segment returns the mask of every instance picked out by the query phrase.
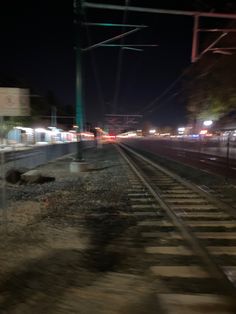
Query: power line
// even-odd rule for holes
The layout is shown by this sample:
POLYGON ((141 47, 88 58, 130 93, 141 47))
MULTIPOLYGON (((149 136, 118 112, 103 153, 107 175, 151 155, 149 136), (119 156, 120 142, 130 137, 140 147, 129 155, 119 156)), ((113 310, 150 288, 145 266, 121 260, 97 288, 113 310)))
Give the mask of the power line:
POLYGON ((152 101, 144 108, 140 111, 138 112, 144 114, 145 112, 146 111, 152 107, 171 90, 180 80, 185 74, 189 68, 188 68, 176 78, 163 92, 152 101))
MULTIPOLYGON (((85 2, 84 6, 88 8, 106 9, 113 10, 123 10, 123 23, 124 25, 127 18, 128 11, 138 12, 155 13, 169 14, 180 15, 193 16, 196 20, 200 17, 208 17, 232 19, 236 19, 236 14, 232 14, 205 12, 187 11, 173 10, 166 10, 149 8, 133 7, 129 6, 129 0, 125 0, 125 6, 112 5, 92 3, 85 2)), ((117 70, 115 91, 113 103, 113 111, 116 110, 117 102, 120 87, 122 64, 123 51, 124 50, 120 49, 118 59, 118 65, 117 70)), ((161 95, 157 97, 144 108, 141 112, 145 111, 151 108, 165 96, 182 78, 188 70, 188 68, 172 82, 169 87, 166 88, 161 95)), ((217 38, 214 42, 198 56, 201 57, 217 42, 226 34, 224 33, 217 38)), ((124 39, 122 38, 121 42, 124 43, 124 39)), ((196 34, 198 30, 196 26, 196 34)), ((199 58, 195 59, 198 60, 199 58)))
MULTIPOLYGON (((113 113, 115 113, 117 110, 117 104, 120 87, 121 77, 122 66, 123 58, 124 49, 119 49, 118 62, 117 70, 116 75, 115 89, 113 101, 112 108, 113 113)), ((125 9, 123 15, 123 24, 126 24, 128 11, 127 10, 128 5, 130 0, 125 0, 125 9)), ((124 38, 122 38, 120 43, 121 43, 122 46, 124 43, 124 38)), ((122 30, 123 33, 125 31, 125 27, 123 27, 122 30)))
MULTIPOLYGON (((105 100, 102 88, 101 83, 99 79, 99 74, 98 69, 95 58, 94 54, 91 50, 90 53, 90 58, 92 67, 94 74, 96 85, 97 87, 98 97, 102 107, 103 115, 105 112, 105 100)), ((86 29, 86 33, 89 46, 91 46, 91 38, 89 30, 88 23, 85 23, 86 29)), ((84 15, 85 19, 85 22, 87 22, 87 16, 85 11, 84 15)))
MULTIPOLYGON (((184 76, 194 65, 192 64, 186 68, 167 88, 162 92, 160 96, 157 97, 152 101, 144 108, 140 111, 137 112, 144 115, 146 113, 145 112, 149 114, 152 112, 156 111, 158 109, 164 104, 165 104, 172 98, 178 95, 183 92, 185 92, 183 90, 179 92, 173 94, 168 98, 160 103, 159 104, 160 101, 165 95, 173 89, 173 88, 184 76), (154 107, 156 108, 151 108, 157 103, 159 103, 158 106, 154 107)), ((220 58, 219 58, 208 67, 204 73, 202 73, 196 77, 195 78, 195 79, 199 79, 208 74, 209 74, 210 70, 212 70, 219 62, 223 57, 223 56, 220 58)))
POLYGON ((183 94, 183 90, 175 93, 174 93, 171 95, 166 99, 159 104, 159 106, 150 110, 149 110, 147 114, 151 114, 152 113, 156 110, 161 108, 162 106, 167 104, 169 101, 177 96, 179 96, 182 92, 183 94))

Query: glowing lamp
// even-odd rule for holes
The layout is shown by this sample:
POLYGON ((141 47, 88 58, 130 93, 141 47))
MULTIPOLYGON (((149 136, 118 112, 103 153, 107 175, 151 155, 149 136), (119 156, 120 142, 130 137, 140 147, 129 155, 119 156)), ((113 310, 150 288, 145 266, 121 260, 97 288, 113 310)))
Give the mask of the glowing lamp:
POLYGON ((212 120, 207 120, 203 122, 203 125, 206 126, 211 126, 213 122, 212 120))

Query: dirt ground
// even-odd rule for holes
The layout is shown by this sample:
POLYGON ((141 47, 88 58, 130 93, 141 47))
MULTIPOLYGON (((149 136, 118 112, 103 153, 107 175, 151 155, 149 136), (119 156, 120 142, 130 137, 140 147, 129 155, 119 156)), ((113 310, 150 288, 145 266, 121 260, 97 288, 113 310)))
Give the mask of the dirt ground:
POLYGON ((146 274, 146 269, 142 264, 143 248, 137 244, 139 236, 124 188, 129 185, 126 166, 112 145, 106 145, 99 149, 90 149, 85 154, 85 159, 89 164, 89 169, 86 173, 76 174, 70 173, 69 168, 71 157, 67 156, 39 168, 44 174, 54 176, 56 181, 39 185, 8 185, 8 207, 1 212, 0 237, 0 314, 64 314, 68 313, 99 314, 129 314, 160 313, 154 286, 146 274))

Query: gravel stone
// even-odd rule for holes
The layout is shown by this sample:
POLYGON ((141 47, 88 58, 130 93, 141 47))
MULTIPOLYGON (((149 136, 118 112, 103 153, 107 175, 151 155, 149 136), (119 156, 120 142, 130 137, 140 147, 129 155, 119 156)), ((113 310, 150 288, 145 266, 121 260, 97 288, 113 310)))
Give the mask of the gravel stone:
POLYGON ((0 228, 1 241, 0 246, 0 313, 15 314, 65 314, 69 313, 98 314, 146 314, 159 313, 160 306, 157 300, 153 284, 145 274, 146 268, 143 255, 143 249, 138 244, 140 235, 137 229, 135 216, 128 214, 132 212, 125 190, 129 185, 127 174, 127 166, 113 145, 107 144, 100 148, 89 149, 84 152, 84 158, 90 165, 88 171, 84 173, 76 174, 69 172, 69 164, 74 156, 66 156, 48 164, 37 168, 43 175, 55 177, 55 181, 42 184, 19 185, 7 184, 7 207, 2 213, 0 228))

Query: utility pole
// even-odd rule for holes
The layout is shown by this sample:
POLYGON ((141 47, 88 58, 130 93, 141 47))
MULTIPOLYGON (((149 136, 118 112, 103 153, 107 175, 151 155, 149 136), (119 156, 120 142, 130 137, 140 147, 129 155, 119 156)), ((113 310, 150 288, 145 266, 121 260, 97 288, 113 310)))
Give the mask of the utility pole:
MULTIPOLYGON (((117 40, 125 37, 142 29, 148 27, 144 25, 120 24, 114 23, 83 22, 82 15, 85 7, 84 0, 74 0, 73 4, 74 8, 75 17, 76 37, 76 95, 76 128, 78 136, 77 143, 78 141, 76 160, 77 162, 83 161, 82 154, 82 148, 81 133, 83 130, 83 126, 84 122, 83 118, 84 114, 83 98, 82 63, 82 55, 87 52, 96 48, 101 47, 119 47, 123 49, 127 49, 137 51, 142 51, 142 49, 135 48, 128 44, 124 44, 116 45, 114 44, 109 46, 108 44, 117 40), (118 35, 90 45, 82 48, 82 26, 89 26, 112 27, 120 27, 124 29, 124 27, 128 27, 132 29, 127 31, 119 34, 118 35)), ((138 47, 156 47, 157 45, 153 44, 149 45, 145 44, 139 44, 138 47)))
POLYGON ((199 32, 198 34, 199 22, 199 16, 197 15, 195 15, 194 18, 193 36, 192 45, 192 50, 191 61, 194 62, 197 60, 198 50, 198 38, 199 32))
POLYGON ((76 161, 82 161, 83 157, 82 156, 82 146, 81 133, 83 130, 84 121, 83 96, 83 92, 82 69, 82 4, 83 0, 74 0, 75 25, 75 35, 76 63, 76 124, 75 128, 77 133, 77 146, 76 161))
POLYGON ((51 126, 53 127, 57 127, 57 110, 56 106, 51 106, 51 126))

